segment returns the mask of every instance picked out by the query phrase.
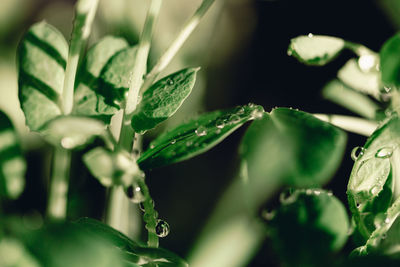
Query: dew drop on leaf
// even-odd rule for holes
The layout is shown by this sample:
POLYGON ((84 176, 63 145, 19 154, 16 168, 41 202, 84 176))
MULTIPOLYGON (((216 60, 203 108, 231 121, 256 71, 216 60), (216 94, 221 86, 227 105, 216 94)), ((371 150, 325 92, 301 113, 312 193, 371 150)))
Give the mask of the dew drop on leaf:
POLYGON ((205 127, 203 126, 198 127, 195 131, 196 135, 199 136, 205 136, 207 133, 207 131, 205 127))
POLYGON ((265 209, 263 211, 262 209, 261 216, 264 220, 269 221, 273 219, 275 215, 276 212, 272 210, 273 211, 265 209))
POLYGON ((375 186, 373 187, 372 187, 371 191, 370 189, 371 194, 376 195, 380 190, 379 186, 375 186))
POLYGON ((251 118, 254 119, 259 119, 263 117, 264 113, 264 111, 262 107, 261 106, 255 109, 251 112, 251 118))
POLYGON ((390 147, 384 147, 382 148, 381 148, 376 152, 375 157, 378 158, 384 159, 387 158, 391 157, 393 153, 393 149, 390 147))
POLYGON ((355 161, 363 155, 365 151, 366 150, 362 147, 356 146, 358 147, 353 148, 352 152, 351 153, 351 158, 355 161))
POLYGON ((166 221, 159 219, 157 222, 155 229, 156 233, 158 237, 165 237, 169 234, 170 230, 169 224, 166 221))
POLYGON ((173 85, 174 83, 174 81, 172 79, 168 78, 167 81, 168 86, 169 85, 173 85))
POLYGON ((140 187, 136 185, 131 185, 125 188, 125 193, 128 198, 134 203, 140 203, 144 201, 144 196, 140 187))
POLYGON ((174 138, 171 142, 171 144, 175 144, 176 142, 176 140, 174 138))
POLYGON ((219 129, 221 129, 225 127, 225 120, 223 119, 218 119, 216 122, 216 127, 219 129))
POLYGON ((283 192, 282 191, 279 197, 280 202, 283 204, 287 204, 291 203, 296 199, 293 196, 292 191, 294 191, 290 188, 285 189, 283 192))
POLYGON ((238 115, 234 114, 229 117, 229 122, 232 123, 238 123, 240 121, 240 117, 238 115))

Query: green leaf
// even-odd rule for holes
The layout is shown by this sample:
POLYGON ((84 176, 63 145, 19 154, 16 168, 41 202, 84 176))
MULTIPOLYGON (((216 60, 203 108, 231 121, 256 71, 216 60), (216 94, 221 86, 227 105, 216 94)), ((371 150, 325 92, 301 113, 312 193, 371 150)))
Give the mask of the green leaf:
POLYGON ((196 78, 196 74, 199 68, 186 68, 161 79, 154 84, 147 90, 145 92, 139 105, 138 105, 132 118, 132 126, 135 131, 141 133, 153 128, 158 124, 173 115, 179 108, 191 92, 194 86, 196 78))
POLYGON ((159 266, 168 266, 185 267, 189 265, 186 262, 178 256, 171 252, 160 248, 151 248, 142 246, 136 243, 118 231, 96 220, 88 218, 82 218, 75 223, 80 226, 80 227, 106 241, 123 253, 127 261, 136 263, 140 266, 148 266, 148 264, 156 264, 159 266))
POLYGON ((22 154, 17 134, 11 122, 5 114, 0 111, 0 197, 4 197, 12 199, 16 199, 23 191, 25 183, 26 162, 22 154))
POLYGON ((400 87, 400 61, 399 57, 400 53, 400 34, 398 33, 385 42, 380 51, 380 61, 381 77, 384 84, 389 87, 400 87))
POLYGON ((377 129, 367 141, 363 148, 358 148, 358 154, 355 149, 352 157, 356 159, 353 167, 349 181, 347 191, 350 206, 358 231, 365 240, 369 238, 371 234, 376 228, 374 222, 375 218, 381 214, 386 212, 388 205, 378 205, 379 209, 370 207, 375 202, 382 202, 378 200, 383 197, 384 199, 391 198, 393 193, 393 199, 397 199, 399 192, 394 191, 394 187, 399 178, 400 174, 396 164, 392 165, 392 161, 398 161, 400 151, 397 149, 400 142, 400 121, 398 117, 394 116, 386 121, 381 127, 377 129))
POLYGON ((48 121, 61 114, 61 97, 64 79, 64 73, 66 66, 66 60, 68 53, 68 45, 61 33, 53 27, 45 22, 41 22, 33 25, 25 35, 20 44, 18 51, 19 75, 18 84, 19 82, 19 99, 26 118, 26 123, 32 131, 36 131, 48 121))
POLYGON ((225 110, 206 113, 186 123, 180 125, 169 132, 161 135, 150 144, 150 148, 143 153, 137 162, 142 169, 154 168, 182 161, 193 157, 207 151, 219 143, 246 122, 253 119, 258 118, 263 116, 263 108, 257 105, 249 104, 250 105, 225 110))
POLYGON ((308 36, 299 36, 292 39, 288 49, 288 55, 292 55, 302 62, 308 65, 314 65, 321 66, 326 64, 332 60, 344 49, 345 45, 345 41, 342 39, 330 36, 316 35, 309 34, 308 36))
POLYGON ((260 120, 254 121, 248 129, 241 143, 240 152, 243 161, 243 175, 248 179, 246 184, 250 187, 249 192, 255 193, 250 198, 265 197, 261 192, 271 184, 285 184, 298 187, 317 187, 326 183, 335 172, 341 161, 346 145, 346 135, 343 131, 304 112, 286 108, 276 108, 260 120))
POLYGON ((137 48, 136 46, 133 47, 129 47, 122 50, 115 54, 108 62, 103 69, 100 75, 100 80, 99 93, 103 95, 106 104, 118 107, 121 101, 125 100, 125 93, 129 91, 130 81, 132 74, 137 48))
POLYGON ((127 42, 123 38, 119 38, 111 36, 106 36, 94 45, 87 53, 87 55, 78 73, 77 84, 74 95, 74 109, 73 113, 79 115, 83 115, 95 117, 109 122, 111 116, 118 110, 114 107, 106 104, 103 96, 98 93, 99 89, 99 79, 101 71, 106 64, 110 59, 115 54, 128 46, 127 42))
POLYGON ((0 239, 0 266, 5 267, 39 267, 41 266, 37 260, 25 247, 23 243, 18 240, 14 238, 7 237, 7 238, 0 239))
POLYGON ((45 140, 54 145, 61 147, 65 149, 72 149, 79 148, 92 141, 95 137, 100 136, 106 139, 110 137, 106 133, 106 125, 102 121, 87 117, 70 115, 72 116, 60 116, 52 120, 47 123, 40 129, 41 133, 45 140))
POLYGON ((324 87, 322 91, 323 97, 333 102, 346 108, 355 113, 367 118, 371 119, 375 119, 377 113, 380 108, 374 101, 367 96, 348 87, 340 81, 335 79, 327 83, 324 87))
POLYGON ((380 88, 382 87, 381 83, 380 72, 374 67, 374 63, 379 61, 376 55, 368 54, 362 56, 357 60, 353 58, 348 61, 339 71, 337 76, 343 83, 352 88, 362 93, 370 95, 376 98, 376 99, 380 99, 380 88), (371 64, 372 66, 370 70, 365 69, 367 64, 371 64))
POLYGON ((107 187, 113 185, 122 185, 127 186, 133 184, 133 178, 135 175, 139 175, 140 171, 134 159, 127 153, 123 151, 111 151, 101 147, 97 147, 84 154, 83 159, 85 164, 88 168, 94 177, 98 179, 100 183, 107 187))
POLYGON ((301 266, 322 266, 323 262, 327 263, 328 256, 340 250, 346 242, 348 237, 349 222, 346 210, 342 203, 330 193, 320 189, 308 189, 306 190, 296 190, 291 195, 283 196, 281 205, 273 214, 272 220, 268 223, 273 243, 278 253, 288 266, 300 265, 301 266))

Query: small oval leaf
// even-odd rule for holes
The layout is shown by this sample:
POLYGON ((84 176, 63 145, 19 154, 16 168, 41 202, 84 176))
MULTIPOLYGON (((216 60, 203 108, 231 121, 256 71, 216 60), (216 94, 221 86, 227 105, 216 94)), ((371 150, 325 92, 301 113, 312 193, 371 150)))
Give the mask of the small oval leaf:
POLYGON ((48 121, 61 114, 61 97, 64 79, 64 74, 66 66, 66 60, 68 53, 68 45, 61 33, 52 26, 45 22, 41 22, 33 25, 25 35, 20 44, 18 51, 19 75, 18 81, 19 87, 19 99, 26 118, 26 123, 32 131, 36 131, 48 121))
POLYGON ((307 36, 299 36, 292 39, 288 49, 288 55, 292 55, 302 62, 309 65, 316 65, 320 66, 324 65, 332 60, 342 51, 345 46, 345 41, 342 39, 334 37, 321 35, 314 35, 310 34, 307 36))
POLYGON ((196 78, 196 74, 199 68, 186 68, 161 79, 155 83, 143 94, 142 99, 135 111, 132 118, 132 126, 135 131, 141 133, 153 128, 158 124, 173 115, 177 111, 184 101, 189 95, 194 86, 196 78))
POLYGON ((152 142, 149 149, 143 153, 137 162, 141 168, 146 169, 159 167, 185 160, 207 151, 219 143, 246 122, 256 118, 262 117, 264 113, 262 107, 254 104, 221 111, 216 111, 204 114, 199 117, 177 127, 169 132, 162 135, 152 142))
POLYGON ((41 133, 45 140, 54 145, 61 147, 65 149, 73 149, 78 148, 92 141, 95 137, 100 136, 105 136, 106 130, 106 125, 102 121, 86 117, 78 116, 60 116, 50 121, 44 125, 41 129, 41 133))
POLYGON ((24 189, 25 183, 26 162, 22 154, 17 134, 11 122, 5 114, 0 111, 0 197, 14 199, 18 198, 24 189))
POLYGON ((108 122, 112 116, 118 110, 113 106, 107 105, 104 100, 104 96, 98 93, 99 89, 99 77, 102 69, 110 59, 115 54, 128 46, 128 44, 125 39, 111 36, 106 36, 90 48, 82 65, 79 71, 77 79, 77 86, 74 95, 74 108, 73 113, 79 115, 84 115, 98 118, 108 122))

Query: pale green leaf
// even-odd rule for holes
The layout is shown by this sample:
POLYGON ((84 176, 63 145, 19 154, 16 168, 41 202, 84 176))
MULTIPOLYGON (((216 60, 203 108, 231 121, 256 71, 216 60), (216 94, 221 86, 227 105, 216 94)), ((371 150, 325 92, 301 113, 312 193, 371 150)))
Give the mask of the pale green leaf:
POLYGON ((110 137, 106 135, 106 125, 102 121, 87 117, 79 116, 74 116, 61 116, 54 119, 45 124, 41 129, 41 133, 45 140, 54 145, 61 147, 65 149, 73 149, 78 148, 86 144, 91 142, 94 138, 98 136, 105 137, 110 137))
POLYGON ((308 36, 299 36, 292 39, 288 49, 288 54, 292 55, 302 62, 309 65, 317 65, 322 66, 334 59, 338 54, 345 46, 345 41, 342 39, 330 36, 316 35, 309 34, 308 36))
POLYGON ((18 84, 19 82, 19 99, 26 118, 26 123, 32 131, 36 131, 48 121, 53 118, 61 114, 60 106, 61 104, 61 97, 64 79, 64 73, 68 51, 68 45, 61 33, 53 27, 45 22, 40 22, 32 26, 25 35, 20 44, 18 51, 19 75, 18 84))
POLYGON ((107 105, 104 100, 104 96, 98 93, 99 91, 99 78, 101 71, 103 68, 114 54, 128 46, 127 42, 124 39, 111 36, 106 36, 93 46, 89 50, 83 64, 78 73, 77 84, 74 95, 74 107, 73 114, 85 115, 102 119, 106 121, 109 121, 111 117, 117 110, 114 106, 107 105))
POLYGON ((125 95, 129 88, 133 70, 137 47, 130 47, 122 50, 115 54, 108 62, 101 72, 100 76, 100 80, 99 93, 103 95, 105 99, 104 100, 106 104, 115 106, 119 106, 120 102, 124 100, 126 96, 125 95))
POLYGON ((135 111, 132 118, 132 126, 135 131, 142 133, 153 128, 158 124, 173 115, 177 111, 184 101, 189 95, 195 83, 196 75, 198 68, 187 68, 174 73, 158 81, 154 84, 143 94, 142 99, 135 111))

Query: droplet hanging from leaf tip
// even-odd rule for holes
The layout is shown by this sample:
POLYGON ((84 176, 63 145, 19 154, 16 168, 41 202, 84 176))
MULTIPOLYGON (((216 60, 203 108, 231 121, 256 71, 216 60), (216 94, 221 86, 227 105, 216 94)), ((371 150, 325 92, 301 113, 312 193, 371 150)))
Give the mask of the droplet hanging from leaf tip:
POLYGON ((358 147, 353 148, 352 152, 351 153, 351 158, 355 161, 359 159, 363 154, 364 156, 365 150, 363 147, 356 146, 358 147))
POLYGON ((166 221, 159 219, 157 222, 155 229, 156 233, 158 237, 165 237, 169 234, 170 230, 169 224, 166 221))

